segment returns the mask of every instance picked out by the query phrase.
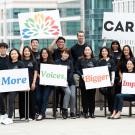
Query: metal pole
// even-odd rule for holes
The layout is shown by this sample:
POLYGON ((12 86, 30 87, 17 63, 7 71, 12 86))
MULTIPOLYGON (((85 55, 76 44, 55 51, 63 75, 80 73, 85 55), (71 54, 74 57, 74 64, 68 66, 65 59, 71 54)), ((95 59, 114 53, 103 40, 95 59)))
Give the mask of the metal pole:
POLYGON ((81 24, 81 30, 84 31, 85 31, 85 1, 84 0, 80 0, 80 16, 81 22, 80 20, 81 24))

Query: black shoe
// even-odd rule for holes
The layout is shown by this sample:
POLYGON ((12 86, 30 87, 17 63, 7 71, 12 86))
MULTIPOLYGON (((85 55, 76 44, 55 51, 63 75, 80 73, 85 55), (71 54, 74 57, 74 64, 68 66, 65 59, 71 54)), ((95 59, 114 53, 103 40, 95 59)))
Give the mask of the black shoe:
POLYGON ((95 116, 93 112, 91 115, 90 113, 90 118, 95 118, 95 116))
POLYGON ((89 118, 88 114, 86 113, 84 113, 84 118, 87 118, 85 119, 89 118))
POLYGON ((62 115, 63 119, 67 119, 68 117, 68 110, 63 108, 62 111, 62 115))
POLYGON ((75 113, 71 112, 70 115, 71 120, 72 119, 76 119, 76 117, 75 113))

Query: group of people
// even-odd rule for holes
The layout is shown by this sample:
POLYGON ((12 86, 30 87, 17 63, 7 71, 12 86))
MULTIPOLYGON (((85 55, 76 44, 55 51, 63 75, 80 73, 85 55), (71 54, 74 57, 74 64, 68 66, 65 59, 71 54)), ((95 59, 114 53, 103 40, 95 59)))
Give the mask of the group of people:
POLYGON ((59 37, 53 41, 51 45, 47 48, 43 48, 39 51, 39 39, 31 39, 31 46, 21 46, 19 51, 15 48, 11 49, 7 56, 8 45, 5 43, 0 43, 0 70, 16 69, 23 68, 28 68, 29 78, 30 91, 12 92, 6 92, 0 93, 0 123, 7 125, 13 123, 13 116, 15 105, 15 99, 18 94, 19 100, 19 115, 21 120, 26 118, 32 120, 36 119, 38 121, 44 119, 46 116, 46 110, 48 105, 48 101, 52 91, 56 89, 56 111, 58 111, 57 108, 59 107, 62 114, 63 119, 67 119, 69 115, 68 112, 68 107, 70 106, 70 118, 76 118, 76 87, 79 87, 81 94, 81 101, 83 112, 84 118, 95 118, 94 111, 95 113, 95 99, 96 89, 92 89, 86 90, 82 70, 85 68, 91 68, 99 66, 108 66, 110 77, 111 83, 111 87, 100 88, 99 90, 106 98, 108 102, 108 109, 111 115, 107 118, 112 119, 116 119, 120 118, 121 110, 122 112, 123 100, 129 99, 135 100, 135 95, 125 94, 121 94, 121 90, 122 74, 126 72, 134 73, 135 63, 133 54, 131 49, 129 45, 125 45, 122 50, 118 41, 112 41, 110 49, 104 46, 100 50, 98 59, 94 57, 93 51, 91 46, 85 42, 85 36, 83 31, 78 31, 77 36, 78 42, 70 48, 71 49, 66 48, 66 41, 64 37, 59 37), (39 85, 40 75, 40 63, 47 64, 67 65, 67 87, 58 87, 46 85, 39 85), (6 98, 6 104, 4 103, 6 98))

